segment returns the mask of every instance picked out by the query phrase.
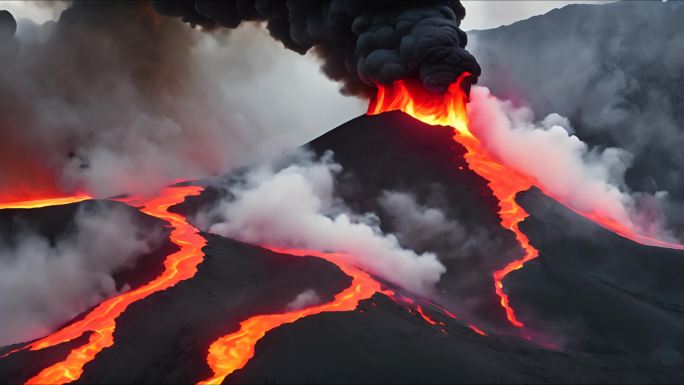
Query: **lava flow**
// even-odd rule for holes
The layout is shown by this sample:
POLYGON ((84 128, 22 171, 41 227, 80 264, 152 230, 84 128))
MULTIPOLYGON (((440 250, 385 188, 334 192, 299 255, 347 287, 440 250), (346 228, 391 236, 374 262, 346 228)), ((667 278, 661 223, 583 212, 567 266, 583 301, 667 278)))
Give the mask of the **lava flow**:
POLYGON ((114 343, 113 335, 116 327, 116 318, 125 311, 129 305, 159 291, 164 290, 184 280, 191 278, 196 273, 198 264, 202 262, 204 256, 201 249, 207 242, 186 219, 180 215, 168 212, 169 207, 181 202, 188 196, 199 194, 203 188, 195 186, 169 187, 153 198, 148 199, 134 198, 125 200, 131 205, 142 206, 141 211, 147 214, 166 221, 172 228, 169 239, 181 249, 167 256, 164 262, 165 269, 162 274, 150 282, 136 289, 108 299, 93 309, 82 319, 30 344, 26 348, 33 351, 40 350, 73 340, 87 333, 91 333, 87 343, 72 350, 64 361, 59 362, 43 370, 26 383, 31 384, 61 384, 74 381, 81 376, 85 364, 93 360, 97 354, 114 343))
POLYGON ((519 225, 528 215, 517 203, 515 197, 517 193, 529 189, 534 183, 534 179, 509 169, 503 165, 486 151, 480 141, 469 131, 466 107, 467 98, 460 84, 470 74, 464 73, 457 81, 452 84, 443 96, 436 95, 407 81, 399 81, 390 86, 378 85, 378 94, 369 107, 368 114, 375 114, 395 110, 400 110, 427 124, 449 126, 455 128, 454 140, 466 148, 465 158, 472 170, 487 180, 488 185, 499 202, 501 225, 513 232, 524 251, 524 256, 520 259, 512 262, 493 273, 496 293, 499 297, 508 319, 515 326, 520 327, 525 326, 517 318, 507 295, 503 289, 503 279, 511 272, 520 268, 528 261, 538 257, 538 250, 533 247, 524 233, 519 229, 519 225))
POLYGON ((210 345, 207 361, 214 374, 211 378, 197 384, 221 384, 226 376, 245 366, 254 355, 254 349, 257 342, 268 332, 282 325, 294 322, 302 318, 325 312, 332 312, 353 311, 361 301, 371 298, 376 293, 380 292, 391 296, 393 292, 382 289, 382 285, 367 273, 351 265, 344 254, 334 253, 326 253, 310 250, 286 249, 268 248, 275 252, 299 256, 315 256, 326 260, 336 265, 346 274, 352 278, 352 283, 348 288, 337 294, 331 302, 306 308, 283 313, 254 316, 240 323, 240 327, 238 331, 222 337, 210 345))
POLYGON ((83 194, 73 196, 50 198, 33 199, 29 200, 14 201, 4 202, 0 203, 0 209, 29 209, 53 206, 64 205, 79 202, 93 198, 91 196, 83 194))
MULTIPOLYGON (((535 186, 564 205, 569 206, 551 194, 534 178, 518 170, 512 165, 505 165, 493 155, 489 153, 478 138, 469 130, 466 106, 467 97, 460 84, 471 74, 463 73, 448 89, 443 95, 437 95, 426 90, 421 86, 408 81, 398 81, 389 86, 378 85, 378 93, 369 106, 368 113, 372 115, 395 110, 400 110, 427 124, 449 126, 455 129, 454 140, 466 148, 465 158, 471 170, 483 177, 499 202, 499 214, 502 226, 513 232, 524 253, 523 257, 508 264, 501 269, 493 272, 495 291, 510 323, 517 327, 524 327, 523 323, 518 320, 503 287, 503 279, 511 272, 521 268, 527 262, 537 257, 539 253, 518 226, 529 215, 515 200, 516 194, 535 186)), ((684 245, 680 245, 659 240, 639 234, 630 228, 611 219, 594 212, 582 212, 570 207, 574 211, 607 229, 621 236, 642 244, 675 249, 684 249, 684 245)))

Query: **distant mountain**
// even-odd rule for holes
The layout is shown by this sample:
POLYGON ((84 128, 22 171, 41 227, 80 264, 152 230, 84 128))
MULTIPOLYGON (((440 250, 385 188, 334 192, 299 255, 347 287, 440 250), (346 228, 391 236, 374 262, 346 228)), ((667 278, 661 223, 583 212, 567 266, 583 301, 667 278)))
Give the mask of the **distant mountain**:
POLYGON ((469 32, 470 48, 484 69, 480 83, 490 88, 498 96, 530 103, 539 118, 555 111, 570 118, 580 138, 590 144, 602 146, 616 146, 628 150, 635 156, 633 168, 627 172, 627 184, 635 190, 649 192, 668 190, 675 203, 665 208, 671 223, 684 235, 684 103, 684 33, 681 28, 684 17, 684 1, 624 1, 597 5, 585 4, 570 5, 511 25, 489 30, 469 32))

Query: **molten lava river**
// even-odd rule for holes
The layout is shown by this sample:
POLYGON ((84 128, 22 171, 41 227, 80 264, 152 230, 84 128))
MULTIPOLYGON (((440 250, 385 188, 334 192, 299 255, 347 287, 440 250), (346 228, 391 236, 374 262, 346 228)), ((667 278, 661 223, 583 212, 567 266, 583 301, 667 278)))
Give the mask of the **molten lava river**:
POLYGON ((471 74, 463 73, 458 80, 451 85, 446 93, 441 96, 428 92, 423 88, 404 81, 399 81, 389 86, 378 85, 378 93, 369 106, 368 114, 372 115, 395 110, 399 110, 427 124, 449 126, 456 130, 453 139, 467 150, 465 157, 470 169, 485 179, 493 194, 499 201, 499 214, 502 226, 515 234, 516 239, 524 252, 523 257, 508 264, 493 272, 494 289, 510 323, 519 328, 525 326, 518 318, 504 289, 503 280, 511 272, 521 268, 527 262, 537 257, 539 253, 518 226, 529 215, 515 200, 517 194, 535 186, 567 207, 609 230, 619 235, 639 243, 647 245, 684 250, 684 245, 673 244, 642 235, 611 219, 594 212, 582 212, 571 207, 547 192, 543 185, 533 178, 519 171, 512 165, 504 164, 486 150, 482 143, 469 129, 466 105, 467 97, 460 84, 471 74))

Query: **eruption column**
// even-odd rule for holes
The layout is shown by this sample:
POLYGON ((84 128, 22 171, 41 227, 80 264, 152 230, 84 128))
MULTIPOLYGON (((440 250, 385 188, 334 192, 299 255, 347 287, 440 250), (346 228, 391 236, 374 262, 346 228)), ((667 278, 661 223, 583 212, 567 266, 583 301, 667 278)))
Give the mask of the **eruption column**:
MULTIPOLYGON (((196 273, 198 264, 202 262, 204 256, 201 250, 206 243, 205 239, 199 235, 198 231, 181 216, 168 211, 169 207, 181 202, 188 196, 199 194, 203 188, 194 186, 170 187, 164 190, 157 196, 151 199, 135 198, 125 200, 131 205, 142 206, 141 211, 147 214, 166 221, 172 228, 169 239, 181 249, 166 257, 164 264, 165 269, 161 275, 152 281, 134 290, 111 298, 103 302, 88 313, 84 318, 65 327, 52 334, 30 344, 27 348, 34 351, 58 345, 75 339, 90 332, 90 337, 85 344, 72 350, 65 360, 46 368, 27 382, 29 384, 61 384, 74 381, 81 376, 85 364, 93 360, 99 352, 113 345, 117 317, 123 313, 129 305, 154 293, 171 287, 181 281, 191 278, 196 273)), ((69 203, 61 201, 57 204, 69 203)))

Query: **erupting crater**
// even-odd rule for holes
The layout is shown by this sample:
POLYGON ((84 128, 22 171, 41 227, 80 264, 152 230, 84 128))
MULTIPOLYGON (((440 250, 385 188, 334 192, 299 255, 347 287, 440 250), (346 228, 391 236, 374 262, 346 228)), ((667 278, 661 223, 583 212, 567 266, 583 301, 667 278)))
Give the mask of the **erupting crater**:
POLYGON ((621 236, 641 244, 676 249, 684 249, 683 245, 663 241, 640 234, 627 226, 596 212, 583 212, 573 208, 561 199, 550 194, 539 181, 520 170, 514 165, 505 164, 493 154, 487 150, 481 141, 469 128, 467 105, 468 97, 462 86, 464 81, 471 75, 465 71, 448 89, 442 96, 428 91, 421 85, 409 80, 401 80, 387 86, 378 83, 378 92, 368 107, 368 114, 374 115, 390 111, 399 110, 427 124, 449 126, 455 130, 454 140, 466 148, 465 158, 471 170, 485 179, 493 194, 499 201, 499 216, 501 220, 501 226, 513 232, 517 241, 524 252, 522 258, 511 262, 492 274, 496 293, 510 323, 521 329, 525 324, 519 320, 507 294, 504 290, 503 281, 508 274, 523 267, 525 263, 538 257, 539 252, 518 226, 529 215, 516 201, 516 195, 535 186, 549 196, 572 210, 611 231, 621 236))

